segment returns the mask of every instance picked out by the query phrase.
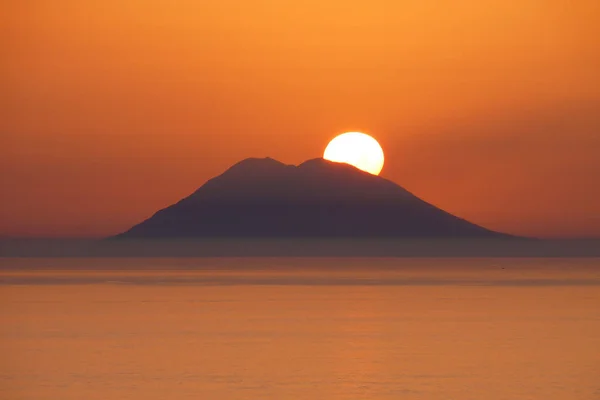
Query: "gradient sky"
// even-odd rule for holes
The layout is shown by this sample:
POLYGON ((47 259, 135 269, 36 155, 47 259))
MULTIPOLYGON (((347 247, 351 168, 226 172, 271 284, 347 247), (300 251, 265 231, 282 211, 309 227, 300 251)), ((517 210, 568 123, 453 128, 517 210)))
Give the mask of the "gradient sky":
POLYGON ((387 160, 382 175, 441 208, 487 227, 512 233, 550 237, 600 236, 600 3, 596 0, 522 0, 518 2, 474 0, 306 0, 293 2, 280 0, 105 0, 31 0, 2 2, 0 6, 0 236, 101 236, 120 232, 188 194, 242 158, 269 156, 292 165, 321 155, 328 141, 343 131, 358 130, 373 134, 383 145, 387 160))

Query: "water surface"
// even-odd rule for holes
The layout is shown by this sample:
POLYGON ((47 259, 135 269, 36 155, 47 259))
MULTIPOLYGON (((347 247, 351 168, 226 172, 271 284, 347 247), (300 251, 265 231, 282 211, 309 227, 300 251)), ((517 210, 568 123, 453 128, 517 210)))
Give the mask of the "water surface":
POLYGON ((2 259, 0 264, 0 399, 15 399, 440 399, 600 399, 600 259, 482 259, 256 258, 203 259, 193 258, 68 258, 2 259))

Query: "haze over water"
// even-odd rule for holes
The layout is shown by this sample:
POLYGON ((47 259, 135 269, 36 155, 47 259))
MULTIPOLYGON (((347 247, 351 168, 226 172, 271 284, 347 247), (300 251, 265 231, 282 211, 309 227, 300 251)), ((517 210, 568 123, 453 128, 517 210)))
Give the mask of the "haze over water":
POLYGON ((540 399, 591 400, 600 398, 600 264, 600 258, 514 259, 471 258, 114 258, 2 258, 0 264, 0 399, 15 399, 427 399, 540 399))

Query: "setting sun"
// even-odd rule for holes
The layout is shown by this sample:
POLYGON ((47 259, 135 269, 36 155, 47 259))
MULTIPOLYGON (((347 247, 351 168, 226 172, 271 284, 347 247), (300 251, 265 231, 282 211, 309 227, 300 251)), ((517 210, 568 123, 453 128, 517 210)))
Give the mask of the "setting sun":
POLYGON ((348 132, 335 137, 328 145, 325 150, 323 158, 330 161, 350 164, 359 169, 374 175, 379 175, 384 165, 384 153, 379 143, 372 137, 366 134, 359 132, 348 132))

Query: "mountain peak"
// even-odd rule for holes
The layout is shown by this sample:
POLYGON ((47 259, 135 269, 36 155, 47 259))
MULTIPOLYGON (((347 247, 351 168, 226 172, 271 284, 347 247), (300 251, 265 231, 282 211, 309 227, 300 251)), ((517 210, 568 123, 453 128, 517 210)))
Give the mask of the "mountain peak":
POLYGON ((305 161, 297 166, 300 169, 313 169, 311 170, 320 169, 331 169, 352 171, 362 171, 350 164, 330 161, 323 158, 315 158, 305 161))
POLYGON ((299 168, 315 167, 327 165, 333 163, 329 161, 319 157, 320 158, 309 159, 298 165, 299 168))
POLYGON ((251 158, 247 158, 238 162, 228 169, 228 170, 247 168, 273 168, 284 167, 287 165, 283 163, 270 157, 258 158, 253 157, 251 158))
POLYGON ((275 171, 279 171, 288 167, 288 165, 269 157, 263 158, 247 158, 235 164, 227 170, 223 175, 252 174, 250 175, 265 174, 269 174, 275 171))

